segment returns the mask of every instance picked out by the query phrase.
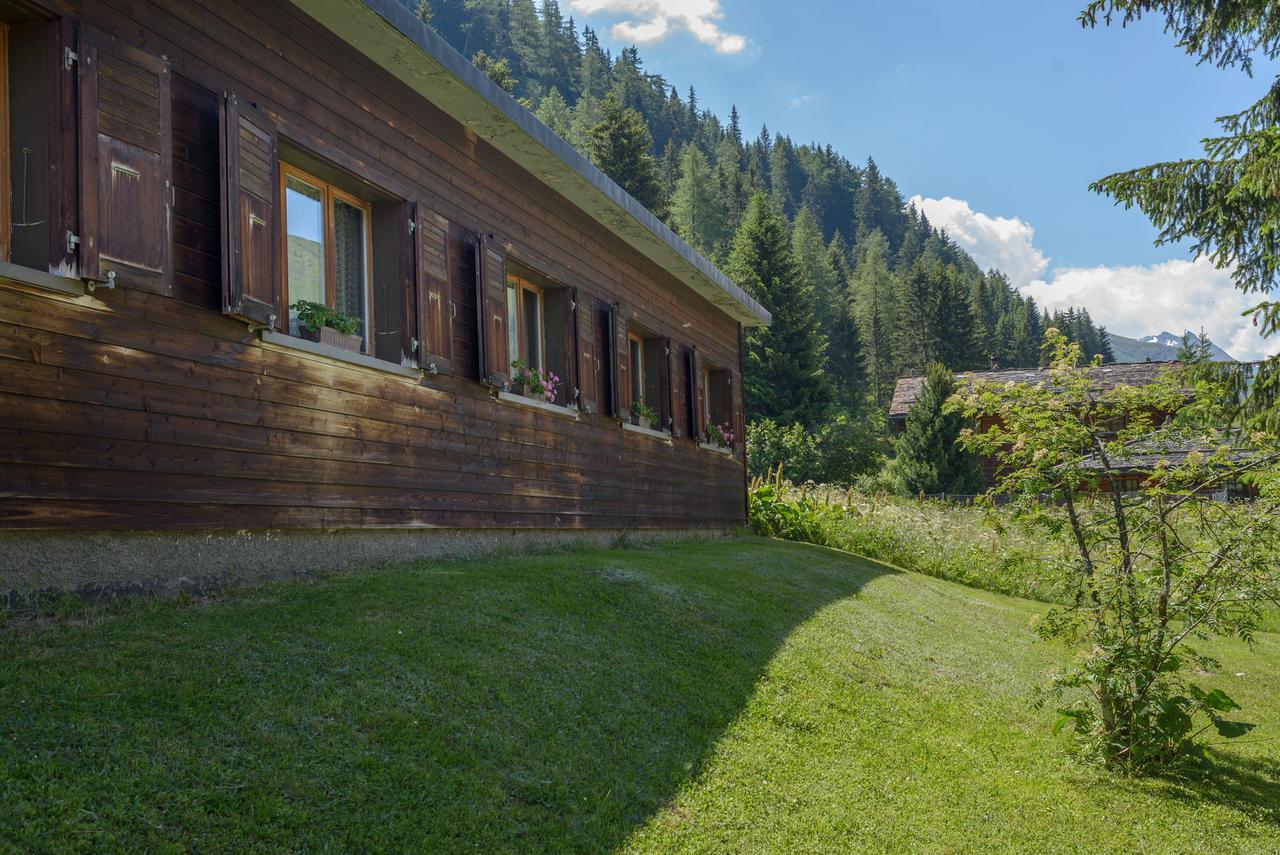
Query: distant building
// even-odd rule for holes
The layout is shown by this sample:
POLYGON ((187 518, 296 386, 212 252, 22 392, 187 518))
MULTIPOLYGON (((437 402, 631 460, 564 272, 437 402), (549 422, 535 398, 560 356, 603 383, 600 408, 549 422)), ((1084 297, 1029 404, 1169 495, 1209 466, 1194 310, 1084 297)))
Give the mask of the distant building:
MULTIPOLYGON (((1088 368, 1088 375, 1098 393, 1119 386, 1141 386, 1153 383, 1166 371, 1182 365, 1175 361, 1161 362, 1115 363, 1088 368)), ((963 391, 977 380, 997 385, 1016 384, 1033 384, 1049 382, 1050 373, 1048 368, 1032 368, 959 373, 957 377, 958 388, 963 391)), ((902 377, 897 382, 888 414, 890 427, 897 432, 905 431, 911 409, 925 387, 924 376, 902 377)), ((996 461, 985 457, 981 462, 985 480, 988 485, 994 484, 998 469, 996 461)), ((1173 413, 1157 414, 1154 423, 1159 424, 1173 413)), ((1139 473, 1135 472, 1133 478, 1140 480, 1139 473)))

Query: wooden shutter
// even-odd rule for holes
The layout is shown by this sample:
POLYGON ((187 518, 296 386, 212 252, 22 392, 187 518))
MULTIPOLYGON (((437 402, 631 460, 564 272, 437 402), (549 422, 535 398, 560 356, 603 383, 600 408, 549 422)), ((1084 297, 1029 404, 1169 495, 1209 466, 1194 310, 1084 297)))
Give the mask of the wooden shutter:
POLYGON ((80 189, 80 268, 82 277, 102 281, 115 277, 118 283, 166 294, 172 294, 172 206, 173 202, 170 76, 169 63, 85 26, 79 51, 80 189))
POLYGON ((578 380, 579 394, 579 408, 585 413, 595 413, 597 405, 597 391, 598 385, 595 352, 595 318, 594 301, 589 297, 581 296, 575 287, 573 298, 576 304, 578 380))
POLYGON ((669 337, 664 337, 662 341, 661 388, 662 423, 664 428, 670 431, 673 437, 680 436, 678 421, 678 389, 677 385, 678 369, 675 363, 676 356, 672 342, 669 337))
POLYGON ((496 388, 505 388, 509 384, 511 360, 508 351, 508 325, 506 295, 505 253, 487 236, 481 235, 477 245, 478 262, 477 271, 477 310, 481 382, 496 388))
POLYGON ((417 328, 419 368, 441 374, 452 375, 452 304, 448 280, 448 247, 449 225, 447 220, 418 204, 416 214, 417 328))
POLYGON ((282 315, 280 307, 278 184, 278 144, 274 122, 235 93, 224 94, 220 112, 220 158, 222 239, 222 288, 224 313, 273 327, 282 315))
POLYGON ((694 439, 701 441, 706 433, 704 395, 705 391, 702 384, 702 362, 700 354, 696 345, 690 348, 688 361, 690 376, 691 401, 692 409, 691 427, 694 439))
POLYGON ((612 325, 610 330, 613 354, 611 384, 613 395, 613 417, 626 421, 629 417, 627 392, 629 384, 629 363, 628 314, 621 304, 614 304, 611 314, 612 325))
POLYGON ((727 369, 725 373, 726 417, 735 435, 734 448, 745 448, 745 427, 743 417, 743 400, 744 390, 741 381, 741 376, 735 369, 727 369))

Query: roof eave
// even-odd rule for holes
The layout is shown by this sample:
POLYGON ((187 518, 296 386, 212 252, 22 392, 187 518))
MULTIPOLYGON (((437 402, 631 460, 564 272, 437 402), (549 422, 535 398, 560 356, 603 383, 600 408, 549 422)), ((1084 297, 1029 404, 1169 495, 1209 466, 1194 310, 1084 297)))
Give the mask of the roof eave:
POLYGON ((444 41, 397 0, 291 0, 302 11, 452 117, 674 277, 746 327, 766 325, 772 320, 769 312, 608 177, 444 41))

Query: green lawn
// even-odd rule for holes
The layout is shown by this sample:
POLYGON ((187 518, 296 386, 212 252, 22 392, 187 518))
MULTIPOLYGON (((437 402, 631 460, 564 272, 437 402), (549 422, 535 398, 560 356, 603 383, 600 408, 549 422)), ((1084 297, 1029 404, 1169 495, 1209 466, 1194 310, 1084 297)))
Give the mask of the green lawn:
POLYGON ((134 606, 10 635, 0 645, 0 849, 156 850, 667 851, 1280 851, 1280 636, 1261 636, 1256 649, 1221 644, 1224 673, 1204 680, 1228 688, 1259 727, 1248 743, 1215 748, 1205 776, 1183 781, 1118 782, 1073 762, 1049 731, 1053 714, 1030 709, 1030 691, 1058 655, 1027 628, 1041 606, 883 567, 817 546, 745 540, 458 563, 417 563, 307 583, 281 584, 204 603, 134 606))

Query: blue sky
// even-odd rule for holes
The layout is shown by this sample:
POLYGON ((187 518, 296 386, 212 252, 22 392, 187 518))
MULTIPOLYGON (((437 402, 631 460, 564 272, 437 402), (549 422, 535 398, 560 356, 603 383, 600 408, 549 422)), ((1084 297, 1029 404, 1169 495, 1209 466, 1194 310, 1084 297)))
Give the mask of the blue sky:
POLYGON ((747 135, 754 136, 762 122, 801 141, 828 142, 857 163, 872 155, 908 198, 919 195, 922 207, 983 263, 1004 267, 1024 290, 1051 305, 1083 303, 1115 332, 1134 335, 1201 326, 1240 358, 1276 349, 1256 339, 1238 315, 1248 302, 1232 290, 1225 273, 1189 261, 1184 247, 1153 248, 1154 231, 1139 211, 1124 211, 1086 189, 1090 181, 1113 170, 1197 153, 1199 139, 1214 132, 1213 117, 1248 105, 1260 96, 1277 70, 1263 63, 1252 80, 1240 72, 1195 65, 1153 19, 1128 28, 1082 30, 1075 19, 1085 0, 984 0, 979 4, 923 0, 883 3, 818 0, 568 0, 568 9, 613 48, 638 41, 647 65, 683 89, 693 83, 703 104, 725 117, 736 103, 747 135))

